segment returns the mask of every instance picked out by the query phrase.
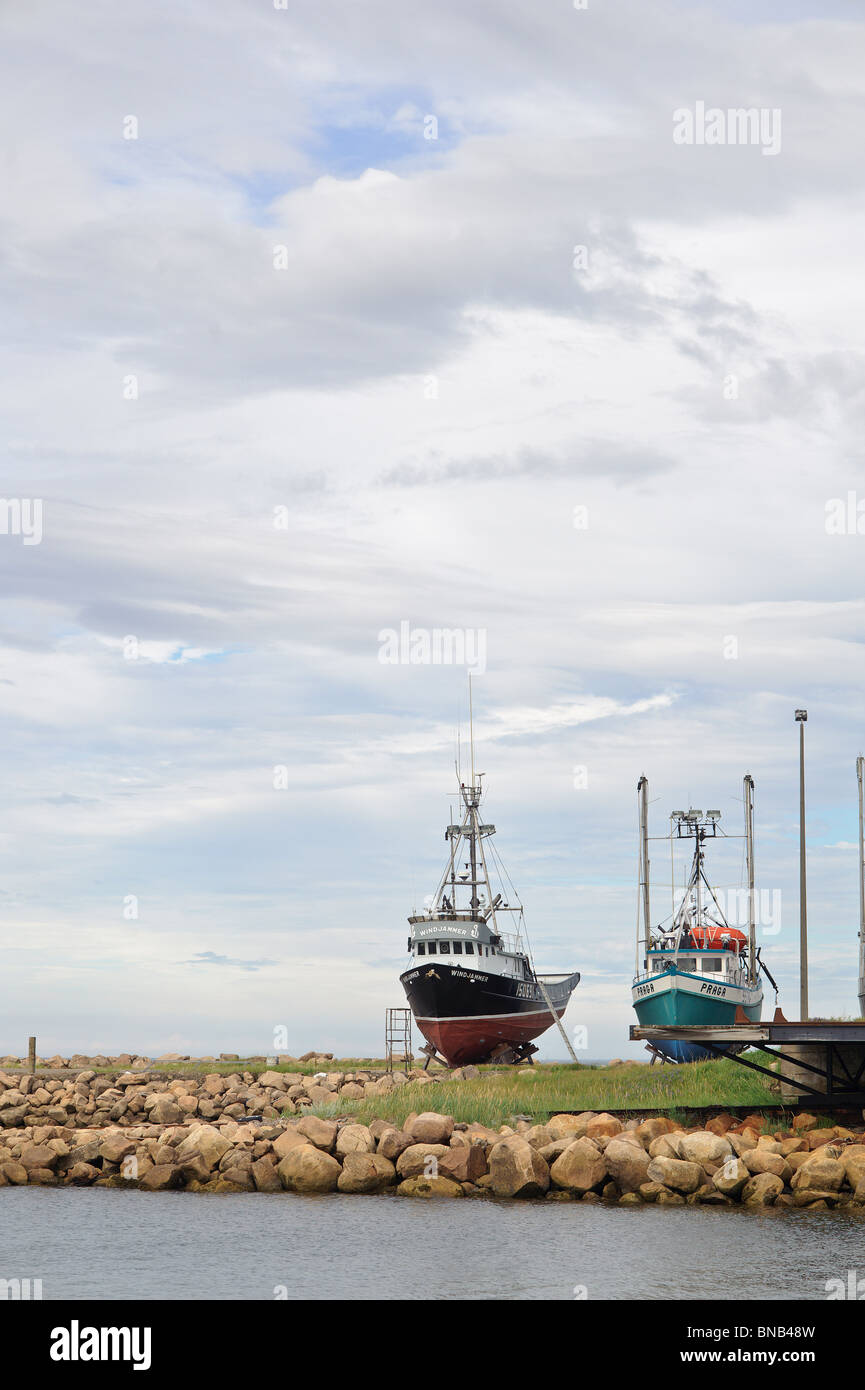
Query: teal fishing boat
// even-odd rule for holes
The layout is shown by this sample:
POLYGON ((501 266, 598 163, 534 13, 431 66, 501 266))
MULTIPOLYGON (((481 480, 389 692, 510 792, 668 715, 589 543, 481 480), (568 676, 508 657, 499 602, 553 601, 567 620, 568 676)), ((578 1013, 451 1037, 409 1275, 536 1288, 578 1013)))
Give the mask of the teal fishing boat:
MULTIPOLYGON (((720 811, 692 810, 672 813, 670 835, 678 840, 693 840, 694 848, 689 879, 668 927, 651 926, 647 813, 648 785, 644 776, 637 785, 640 799, 640 871, 641 909, 638 921, 636 969, 632 987, 632 1002, 641 1027, 670 1027, 690 1025, 727 1026, 743 1016, 752 1022, 760 1019, 763 1000, 761 972, 771 980, 755 942, 753 854, 753 780, 745 776, 745 832, 748 881, 749 935, 730 925, 705 871, 705 844, 719 834, 720 811)), ((659 1039, 651 1047, 665 1059, 676 1062, 704 1060, 712 1055, 703 1047, 677 1039, 659 1039)))

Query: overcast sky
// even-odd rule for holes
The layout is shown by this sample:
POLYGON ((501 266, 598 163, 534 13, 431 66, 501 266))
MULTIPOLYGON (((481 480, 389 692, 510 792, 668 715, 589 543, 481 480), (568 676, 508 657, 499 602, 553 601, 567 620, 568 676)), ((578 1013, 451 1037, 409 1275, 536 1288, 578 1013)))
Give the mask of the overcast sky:
MULTIPOLYGON (((158 0, 150 5, 36 0, 3 13, 2 342, 3 498, 42 504, 39 531, 8 508, 1 538, 3 771, 0 1052, 104 1051, 271 1052, 281 1024, 291 1052, 381 1053, 385 1006, 401 1004, 408 913, 434 888, 444 858, 457 724, 466 725, 466 666, 382 662, 382 631, 457 629, 484 652, 475 686, 477 760, 490 785, 484 812, 524 903, 537 966, 583 971, 566 1023, 589 1028, 588 1056, 640 1055, 627 1041, 636 911, 636 781, 649 776, 653 834, 676 807, 720 808, 728 834, 741 833, 743 773, 755 778, 757 885, 782 897, 781 929, 761 937, 788 1018, 798 1007, 798 762, 794 708, 807 706, 811 1011, 848 1017, 857 1012, 857 753, 865 751, 863 379, 865 22, 847 0, 699 5, 621 0, 471 0, 324 0, 276 9, 271 0, 158 0), (741 108, 764 114, 754 142, 678 143, 683 120, 741 108)), ((730 840, 708 864, 718 884, 740 884, 741 842, 730 840)), ((654 845, 654 917, 670 910, 669 853, 654 845)))

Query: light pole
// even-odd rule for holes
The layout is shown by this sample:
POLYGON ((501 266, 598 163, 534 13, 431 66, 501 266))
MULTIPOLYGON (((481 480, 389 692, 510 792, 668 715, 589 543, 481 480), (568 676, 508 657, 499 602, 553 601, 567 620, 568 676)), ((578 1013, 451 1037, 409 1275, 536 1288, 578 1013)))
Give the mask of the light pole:
POLYGON ((807 720, 807 711, 803 709, 795 710, 795 719, 800 729, 800 1021, 808 1020, 808 981, 806 871, 805 812, 804 725, 807 720))

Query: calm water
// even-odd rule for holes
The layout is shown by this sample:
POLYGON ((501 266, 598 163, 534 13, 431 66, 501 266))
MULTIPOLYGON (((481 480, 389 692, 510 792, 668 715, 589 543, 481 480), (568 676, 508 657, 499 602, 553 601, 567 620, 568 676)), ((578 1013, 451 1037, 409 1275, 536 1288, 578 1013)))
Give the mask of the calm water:
POLYGON ((257 1194, 194 1194, 24 1187, 0 1192, 0 1278, 42 1278, 44 1298, 199 1299, 273 1299, 280 1285, 289 1299, 573 1299, 575 1285, 585 1285, 589 1299, 825 1299, 825 1281, 854 1269, 865 1277, 865 1220, 826 1213, 645 1208, 636 1210, 572 1204, 495 1203, 475 1200, 424 1202, 389 1196, 304 1197, 257 1194))

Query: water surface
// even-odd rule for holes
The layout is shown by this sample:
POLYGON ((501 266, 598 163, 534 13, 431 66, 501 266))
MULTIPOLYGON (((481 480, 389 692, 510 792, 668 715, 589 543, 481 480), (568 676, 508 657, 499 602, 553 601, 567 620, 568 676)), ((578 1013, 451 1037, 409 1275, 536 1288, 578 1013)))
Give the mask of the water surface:
POLYGON ((865 1219, 840 1214, 768 1209, 762 1212, 707 1208, 621 1208, 583 1204, 495 1202, 475 1199, 423 1201, 394 1196, 148 1193, 122 1190, 18 1187, 0 1191, 0 1278, 42 1278, 44 1299, 397 1299, 570 1300, 581 1285, 590 1299, 826 1299, 825 1282, 855 1269, 865 1278, 865 1219))

